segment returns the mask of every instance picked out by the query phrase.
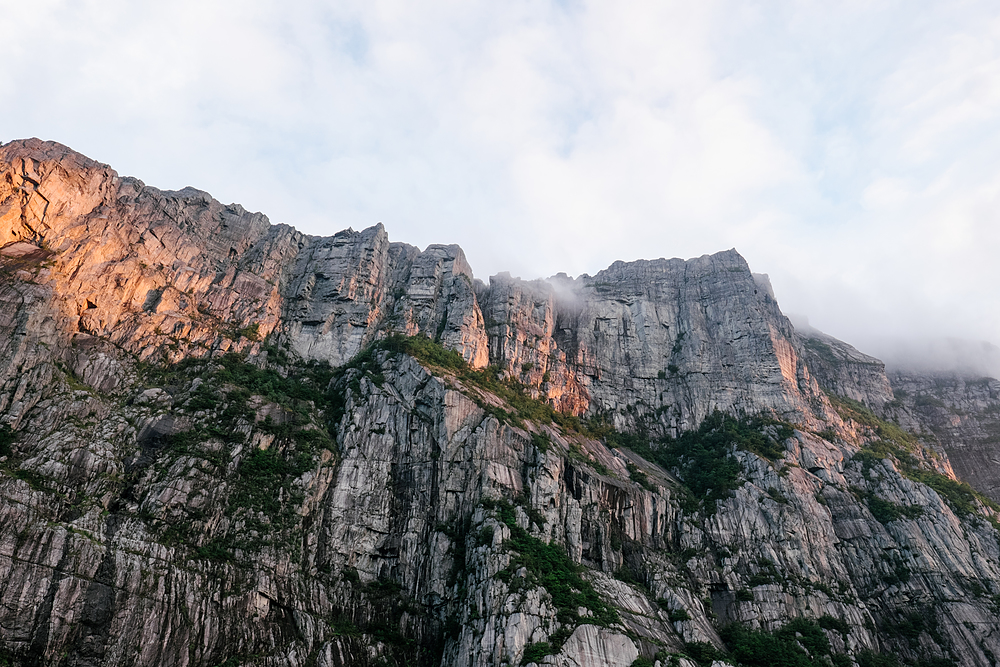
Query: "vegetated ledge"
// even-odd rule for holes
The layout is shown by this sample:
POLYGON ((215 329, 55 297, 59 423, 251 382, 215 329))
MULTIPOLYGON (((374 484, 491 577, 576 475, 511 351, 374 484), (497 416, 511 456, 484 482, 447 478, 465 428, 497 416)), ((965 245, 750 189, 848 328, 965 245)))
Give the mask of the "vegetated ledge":
MULTIPOLYGON (((771 462, 782 458, 785 452, 784 442, 793 436, 795 426, 765 413, 737 418, 716 410, 695 429, 674 438, 668 436, 652 437, 647 432, 629 433, 617 431, 600 412, 586 419, 557 411, 548 402, 530 397, 527 387, 514 379, 501 379, 498 368, 473 369, 459 354, 426 337, 391 334, 362 351, 341 369, 356 368, 370 373, 376 350, 408 354, 445 378, 454 377, 466 385, 465 394, 501 422, 526 429, 526 422, 557 425, 565 433, 597 440, 612 448, 625 448, 673 473, 683 482, 684 508, 690 512, 702 506, 711 515, 717 503, 741 485, 739 466, 731 453, 734 449, 751 452, 771 462), (498 398, 509 410, 485 398, 482 391, 498 398)), ((981 515, 1000 529, 1000 506, 965 482, 955 480, 935 469, 926 461, 940 455, 920 444, 918 437, 879 417, 858 401, 832 394, 826 394, 840 415, 870 430, 873 437, 860 448, 854 459, 869 467, 872 462, 890 458, 906 478, 930 486, 962 516, 981 515)), ((646 474, 632 465, 630 480, 653 491, 646 474)), ((532 444, 543 451, 551 443, 544 432, 530 432, 532 444)), ((876 500, 880 516, 914 514, 915 510, 884 507, 876 500)), ((594 460, 586 461, 606 475, 609 471, 594 460)), ((836 437, 833 431, 816 434, 828 438, 836 437)))
MULTIPOLYGON (((274 437, 277 446, 263 450, 255 448, 243 458, 235 472, 246 484, 234 483, 230 504, 254 537, 235 543, 224 536, 198 537, 198 530, 181 533, 179 525, 146 516, 165 542, 177 546, 202 543, 193 550, 195 558, 228 567, 238 566, 247 553, 275 539, 287 539, 295 525, 281 523, 283 508, 272 506, 274 497, 259 493, 263 488, 284 489, 290 507, 301 501, 292 482, 308 469, 322 450, 337 452, 335 430, 344 415, 348 392, 361 392, 360 378, 367 376, 376 387, 385 382, 378 353, 411 355, 447 380, 454 378, 483 408, 500 421, 528 431, 532 445, 543 452, 552 446, 551 438, 531 424, 555 424, 568 436, 598 439, 612 447, 627 448, 675 473, 682 482, 684 511, 710 513, 742 483, 733 450, 744 450, 773 462, 785 455, 784 443, 792 434, 792 426, 765 416, 738 418, 715 412, 696 429, 674 439, 616 432, 600 415, 585 420, 565 415, 529 395, 519 383, 501 380, 494 369, 473 370, 457 354, 423 337, 390 336, 363 351, 343 367, 296 361, 265 344, 266 360, 227 355, 212 360, 192 359, 167 367, 144 367, 143 381, 163 387, 185 387, 182 412, 213 416, 200 426, 171 435, 167 444, 172 456, 195 457, 221 469, 225 463, 214 450, 200 446, 209 439, 226 443, 247 426, 274 437), (287 421, 254 421, 250 404, 260 397, 281 406, 291 418, 287 421), (255 523, 262 516, 271 517, 266 523, 255 523)), ((615 625, 618 616, 614 606, 601 599, 561 547, 538 539, 513 522, 509 502, 483 503, 511 532, 511 539, 503 545, 534 578, 526 583, 545 588, 563 615, 564 627, 546 641, 528 646, 526 657, 556 652, 578 623, 615 625), (576 613, 580 607, 590 610, 586 618, 576 613)), ((924 470, 910 452, 918 444, 913 436, 877 418, 861 406, 844 402, 839 408, 846 419, 862 420, 882 438, 862 447, 855 459, 862 464, 892 456, 913 480, 928 484, 960 511, 971 515, 978 510, 976 493, 942 475, 924 470)), ((730 653, 692 642, 686 654, 699 660, 726 655, 750 666, 759 645, 800 657, 829 655, 835 666, 840 659, 809 646, 813 621, 797 619, 773 633, 752 632, 736 626, 721 629, 730 653)), ((628 470, 630 481, 654 494, 658 489, 638 466, 628 470)), ((893 510, 868 497, 868 507, 891 522, 893 510)), ((0 432, 0 445, 11 445, 14 437, 0 432)), ((595 460, 577 460, 600 471, 595 460)), ((364 589, 369 597, 384 594, 364 589)))

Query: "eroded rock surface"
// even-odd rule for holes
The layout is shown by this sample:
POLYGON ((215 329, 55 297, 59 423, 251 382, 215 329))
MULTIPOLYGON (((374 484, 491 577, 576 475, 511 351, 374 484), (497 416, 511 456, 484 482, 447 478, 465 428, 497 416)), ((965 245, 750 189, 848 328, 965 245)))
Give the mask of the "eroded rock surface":
POLYGON ((891 390, 881 363, 838 341, 798 333, 782 315, 767 284, 734 250, 694 259, 618 263, 592 277, 525 281, 502 275, 477 283, 460 247, 392 244, 382 226, 313 238, 195 190, 159 192, 56 144, 30 140, 0 146, 0 528, 0 662, 30 665, 449 665, 631 665, 638 657, 691 667, 695 652, 734 649, 723 641, 726 623, 775 632, 802 618, 825 639, 828 653, 852 664, 868 652, 986 666, 999 654, 1000 551, 994 506, 959 485, 951 470, 996 492, 977 471, 990 469, 996 381, 946 383, 929 392, 922 380, 894 376, 891 390), (733 485, 716 499, 694 480, 685 458, 652 460, 672 445, 655 437, 691 431, 718 413, 770 417, 747 427, 753 439, 727 441, 717 467, 733 466, 733 485), (371 345, 394 332, 435 340, 423 353, 394 344, 371 345), (881 417, 925 434, 913 437, 881 417))

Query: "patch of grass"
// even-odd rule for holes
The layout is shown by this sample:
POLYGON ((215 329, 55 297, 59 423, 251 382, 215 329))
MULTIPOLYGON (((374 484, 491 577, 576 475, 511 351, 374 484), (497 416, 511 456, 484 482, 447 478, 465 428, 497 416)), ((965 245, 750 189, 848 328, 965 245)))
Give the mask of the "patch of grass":
POLYGON ((231 562, 235 559, 232 553, 221 541, 213 540, 203 546, 198 548, 196 551, 198 558, 220 562, 231 562))
POLYGON ((780 504, 788 504, 789 501, 787 497, 782 494, 778 489, 772 486, 767 489, 767 493, 770 498, 776 502, 780 504))
POLYGON ((550 437, 545 433, 541 433, 531 432, 531 442, 533 446, 541 452, 547 452, 552 443, 550 437))
POLYGON ((921 506, 915 505, 901 505, 884 500, 873 495, 869 495, 867 499, 868 507, 872 514, 880 523, 885 524, 903 518, 915 519, 922 516, 924 510, 921 506))
POLYGON ((33 491, 46 492, 52 492, 52 487, 49 479, 36 471, 18 468, 9 471, 10 475, 15 478, 26 482, 33 491))
POLYGON ((817 622, 798 617, 773 633, 749 630, 739 625, 730 625, 721 630, 720 635, 730 648, 731 654, 728 658, 745 667, 810 667, 827 664, 826 657, 832 654, 829 640, 817 622))
POLYGON ((485 508, 495 510, 500 521, 509 529, 511 536, 503 545, 516 553, 506 569, 507 575, 499 578, 510 581, 518 570, 525 568, 528 574, 526 584, 530 586, 540 586, 547 591, 557 612, 557 619, 562 626, 562 632, 558 635, 553 634, 547 643, 552 652, 557 652, 572 630, 583 621, 579 613, 579 608, 585 608, 590 612, 585 622, 605 626, 619 622, 617 611, 602 600, 592 585, 580 575, 584 568, 572 562, 563 546, 553 543, 547 543, 532 536, 517 524, 514 506, 504 501, 484 503, 485 508))
POLYGON ((543 424, 555 423, 565 430, 588 434, 585 428, 576 416, 559 412, 544 400, 535 399, 530 395, 528 387, 514 379, 502 379, 498 368, 492 366, 482 369, 473 369, 458 352, 445 348, 437 342, 422 336, 409 337, 398 334, 394 334, 374 344, 369 350, 383 350, 410 355, 426 365, 437 367, 453 373, 465 384, 482 389, 500 398, 510 410, 492 405, 474 395, 469 395, 483 410, 497 418, 501 422, 523 427, 523 421, 528 420, 543 424))
POLYGON ((670 610, 668 613, 668 619, 670 623, 672 623, 691 620, 691 616, 686 610, 682 609, 675 610, 670 610))
MULTIPOLYGON (((902 505, 880 498, 873 493, 858 487, 851 486, 850 491, 856 498, 865 502, 874 518, 884 525, 903 518, 916 519, 923 515, 924 508, 918 505, 902 505)), ((852 460, 859 460, 857 456, 852 460)), ((867 459, 860 459, 867 463, 867 459)))
POLYGON ((837 433, 832 429, 825 429, 814 434, 819 437, 829 442, 834 442, 837 437, 837 433))
POLYGON ((805 346, 822 360, 835 365, 839 365, 842 359, 835 354, 833 350, 828 344, 821 340, 816 338, 807 338, 805 341, 805 346))
MULTIPOLYGON (((282 358, 288 365, 281 370, 256 366, 240 355, 228 354, 211 361, 189 358, 172 365, 157 367, 145 365, 142 370, 146 384, 170 388, 174 394, 182 393, 197 378, 201 383, 189 396, 183 409, 191 414, 203 411, 209 416, 196 420, 192 429, 165 437, 161 446, 149 451, 172 460, 185 455, 210 462, 226 478, 221 501, 232 524, 242 526, 215 536, 197 551, 196 557, 227 562, 265 545, 288 545, 294 555, 301 541, 294 535, 301 521, 297 511, 304 499, 304 492, 296 480, 315 465, 320 449, 336 450, 331 434, 337 426, 332 420, 339 394, 331 385, 338 372, 326 363, 291 362, 286 355, 276 353, 272 359, 282 358), (225 446, 245 445, 252 429, 275 437, 267 451, 248 447, 235 470, 229 473, 233 449, 225 446), (256 414, 249 404, 254 396, 284 407, 284 419, 279 425, 270 418, 255 424, 256 414)), ((190 519, 169 524, 162 537, 179 544, 196 543, 202 529, 192 525, 190 519)))
POLYGON ((889 572, 881 576, 882 580, 889 586, 906 583, 910 580, 912 573, 910 569, 896 553, 891 556, 884 555, 883 560, 889 565, 889 572))
POLYGON ((970 515, 976 512, 976 500, 996 510, 1000 510, 996 504, 975 491, 968 483, 957 481, 935 471, 916 469, 906 469, 905 473, 907 477, 925 484, 933 489, 941 496, 960 514, 970 515))
POLYGON ((943 400, 926 394, 920 394, 915 398, 914 403, 915 407, 920 408, 935 407, 933 408, 947 409, 947 406, 943 400))
POLYGON ((890 655, 886 655, 869 650, 863 650, 858 652, 857 657, 856 655, 858 667, 900 667, 900 663, 897 657, 890 655))
MULTIPOLYGON (((852 459, 859 462, 866 473, 886 458, 892 459, 901 474, 911 480, 925 484, 934 490, 960 515, 968 516, 980 514, 979 506, 985 506, 1000 514, 1000 505, 976 490, 965 482, 960 482, 926 466, 913 454, 921 452, 923 448, 915 435, 905 431, 895 424, 882 420, 860 403, 841 397, 829 395, 832 404, 844 418, 849 418, 873 430, 880 439, 865 445, 852 459)), ((884 523, 904 516, 915 518, 923 511, 915 506, 888 506, 876 499, 876 508, 869 507, 877 518, 884 523)), ((983 516, 999 529, 1000 525, 995 517, 983 516)))
POLYGON ((490 546, 493 542, 495 532, 493 526, 483 526, 480 530, 476 537, 476 546, 490 546))
POLYGON ((15 667, 22 664, 22 660, 12 652, 0 643, 0 667, 15 667))
POLYGON ((603 419, 595 418, 588 423, 588 430, 603 437, 610 446, 627 447, 647 459, 675 472, 685 484, 689 494, 684 506, 685 510, 694 511, 701 505, 710 513, 714 513, 717 501, 727 497, 741 484, 739 463, 732 454, 732 450, 746 450, 768 459, 779 458, 784 452, 783 442, 794 434, 791 426, 766 416, 760 416, 740 419, 715 411, 705 419, 696 431, 685 432, 675 439, 663 438, 655 441, 641 434, 624 434, 616 432, 603 419))
POLYGON ((685 644, 684 651, 685 655, 696 662, 700 667, 709 667, 715 660, 722 660, 727 657, 726 653, 717 649, 710 642, 689 642, 685 644))
POLYGON ((650 481, 648 476, 634 464, 631 462, 627 462, 626 465, 629 475, 630 480, 636 483, 643 488, 654 493, 657 489, 650 481))
POLYGON ((828 614, 825 614, 818 619, 819 627, 826 630, 833 630, 838 632, 845 637, 850 634, 850 627, 845 621, 836 618, 828 614))
POLYGON ((549 642, 537 642, 527 646, 524 651, 521 663, 523 665, 534 662, 538 662, 547 656, 558 652, 558 649, 554 648, 549 642))
POLYGON ((826 393, 831 404, 843 419, 851 419, 860 424, 876 430, 882 421, 865 405, 855 400, 840 396, 830 393, 826 393))
POLYGON ((252 341, 260 341, 261 339, 260 328, 258 323, 253 323, 237 330, 237 336, 240 337, 246 338, 252 341))

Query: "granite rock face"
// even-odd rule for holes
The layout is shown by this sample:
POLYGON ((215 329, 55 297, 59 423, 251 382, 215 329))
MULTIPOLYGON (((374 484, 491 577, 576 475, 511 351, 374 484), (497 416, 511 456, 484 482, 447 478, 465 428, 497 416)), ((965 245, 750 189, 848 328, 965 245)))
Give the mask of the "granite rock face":
POLYGON ((885 365, 880 360, 862 353, 850 345, 815 330, 797 332, 795 337, 798 348, 802 350, 804 358, 820 386, 836 395, 860 402, 880 411, 895 399, 893 388, 886 374, 885 365))
POLYGON ((834 339, 797 332, 781 313, 767 283, 733 250, 695 259, 617 263, 597 275, 526 282, 503 274, 478 283, 458 246, 392 244, 382 226, 313 238, 192 189, 163 193, 55 144, 30 140, 0 146, 0 639, 0 660, 15 665, 449 665, 632 665, 638 658, 693 667, 694 657, 734 650, 727 624, 771 632, 804 627, 824 638, 811 649, 853 664, 867 652, 985 667, 1000 654, 1000 551, 994 506, 958 483, 953 472, 996 493, 976 471, 989 469, 996 381, 941 385, 931 397, 922 379, 887 376, 879 362, 834 339), (722 413, 746 418, 702 473, 732 470, 732 487, 714 496, 691 473, 695 448, 664 459, 671 437, 699 429, 702 444, 738 423, 722 413), (405 348, 394 333, 436 340, 405 348))
POLYGON ((608 413, 616 425, 627 429, 653 415, 655 427, 669 434, 691 429, 714 410, 751 413, 768 410, 800 422, 830 417, 820 389, 804 363, 791 326, 768 291, 760 288, 742 257, 733 250, 686 261, 675 259, 616 263, 597 275, 526 282, 503 275, 492 277, 490 287, 480 291, 490 338, 491 360, 566 411, 608 413))
POLYGON ((940 373, 926 374, 896 371, 890 374, 896 400, 887 407, 887 413, 901 423, 934 439, 946 453, 958 476, 1000 503, 1000 382, 993 378, 940 373))

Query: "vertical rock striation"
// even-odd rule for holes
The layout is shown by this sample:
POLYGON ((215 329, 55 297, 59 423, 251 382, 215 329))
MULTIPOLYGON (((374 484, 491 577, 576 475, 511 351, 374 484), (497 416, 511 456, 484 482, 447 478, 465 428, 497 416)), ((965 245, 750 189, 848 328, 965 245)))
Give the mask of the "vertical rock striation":
POLYGON ((814 659, 852 665, 875 652, 941 664, 990 665, 1000 653, 995 607, 1000 591, 997 507, 957 481, 938 445, 956 458, 955 471, 994 494, 991 427, 996 381, 943 383, 930 392, 922 379, 897 376, 891 389, 881 363, 834 339, 792 329, 767 285, 734 250, 690 260, 620 261, 594 276, 525 281, 503 274, 478 283, 458 246, 392 244, 382 226, 313 238, 192 189, 159 192, 56 144, 28 139, 0 146, 0 618, 0 661, 16 665, 449 665, 631 665, 639 658, 692 667, 694 658, 736 649, 729 622, 799 645, 808 634, 814 659), (923 435, 907 434, 886 417, 923 435))

